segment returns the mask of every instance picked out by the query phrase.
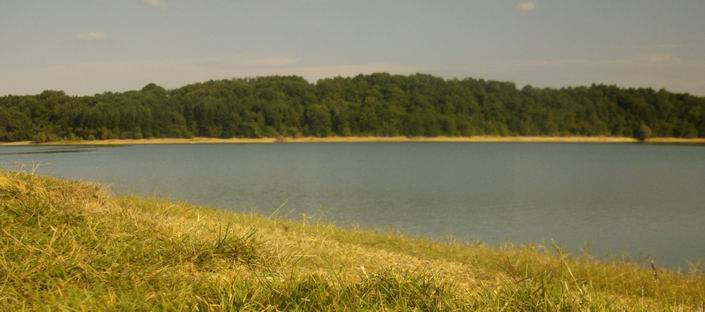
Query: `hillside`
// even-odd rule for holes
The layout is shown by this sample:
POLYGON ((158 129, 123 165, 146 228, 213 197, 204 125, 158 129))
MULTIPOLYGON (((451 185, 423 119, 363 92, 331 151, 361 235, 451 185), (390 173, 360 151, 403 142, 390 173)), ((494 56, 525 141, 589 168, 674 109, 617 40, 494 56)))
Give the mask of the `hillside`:
POLYGON ((150 83, 141 90, 118 93, 108 92, 91 96, 69 96, 61 91, 48 91, 32 96, 0 96, 0 141, 59 141, 124 139, 205 137, 216 138, 250 138, 354 136, 386 137, 391 136, 427 137, 446 136, 596 136, 648 138, 655 137, 695 138, 705 136, 705 98, 649 89, 627 89, 603 85, 557 89, 525 87, 518 90, 513 83, 472 79, 446 79, 420 74, 405 76, 380 73, 353 77, 324 79, 311 83, 300 77, 275 76, 202 82, 170 90, 150 83))
POLYGON ((705 277, 701 272, 679 273, 662 268, 645 268, 636 263, 599 261, 587 255, 576 257, 565 255, 557 247, 517 246, 490 247, 483 244, 445 243, 410 238, 401 234, 341 228, 309 221, 281 220, 254 215, 229 212, 154 199, 114 196, 101 186, 42 177, 21 173, 0 172, 0 306, 8 310, 280 310, 431 310, 540 311, 612 310, 616 311, 693 310, 702 309, 705 302, 705 277))

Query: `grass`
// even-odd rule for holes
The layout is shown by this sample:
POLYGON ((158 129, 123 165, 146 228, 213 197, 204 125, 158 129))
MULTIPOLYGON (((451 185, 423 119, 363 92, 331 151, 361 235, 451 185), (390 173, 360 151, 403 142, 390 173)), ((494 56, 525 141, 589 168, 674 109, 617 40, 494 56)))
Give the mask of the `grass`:
POLYGON ((695 266, 687 273, 622 261, 603 262, 588 255, 571 256, 552 246, 529 245, 492 247, 479 243, 441 242, 411 238, 402 234, 342 228, 327 224, 269 218, 253 214, 241 214, 155 199, 112 195, 101 186, 19 173, 0 172, 0 310, 81 311, 110 310, 128 311, 167 310, 225 311, 368 310, 463 311, 702 311, 705 307, 705 275, 695 266))

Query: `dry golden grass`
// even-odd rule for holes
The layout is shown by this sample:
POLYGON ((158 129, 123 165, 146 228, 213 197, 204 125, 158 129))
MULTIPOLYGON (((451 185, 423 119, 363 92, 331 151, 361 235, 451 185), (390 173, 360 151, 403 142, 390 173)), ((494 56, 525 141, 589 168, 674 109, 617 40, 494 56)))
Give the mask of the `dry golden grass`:
POLYGON ((661 138, 651 138, 647 140, 648 143, 663 144, 705 144, 705 138, 679 138, 667 137, 663 137, 661 138))
POLYGON ((482 244, 448 243, 411 238, 402 234, 342 228, 329 224, 277 219, 205 208, 183 203, 126 196, 114 197, 101 186, 17 173, 0 172, 0 307, 6 310, 256 310, 282 311, 299 310, 392 310, 445 311, 468 310, 493 311, 652 311, 657 310, 702 311, 705 303, 705 275, 694 267, 692 272, 682 273, 660 268, 656 271, 631 262, 604 262, 586 255, 578 257, 570 256, 553 247, 537 246, 511 246, 493 247, 482 244))
POLYGON ((9 187, 11 182, 10 179, 2 175, 0 175, 0 188, 4 188, 9 187))

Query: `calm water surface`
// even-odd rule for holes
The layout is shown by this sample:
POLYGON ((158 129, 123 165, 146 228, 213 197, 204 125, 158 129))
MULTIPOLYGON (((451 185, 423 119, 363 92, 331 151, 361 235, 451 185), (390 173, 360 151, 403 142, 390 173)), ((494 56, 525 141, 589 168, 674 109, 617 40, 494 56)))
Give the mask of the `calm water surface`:
POLYGON ((614 257, 626 252, 633 258, 674 266, 686 266, 686 261, 705 260, 705 146, 672 146, 585 144, 476 144, 450 143, 319 143, 315 144, 224 145, 167 145, 111 147, 0 147, 0 167, 11 169, 39 164, 39 173, 75 179, 91 180, 110 184, 116 193, 151 194, 240 211, 254 211, 269 215, 285 202, 279 214, 294 218, 321 216, 342 225, 355 224, 370 228, 395 229, 425 237, 484 241, 495 244, 508 241, 518 243, 555 241, 569 250, 577 251, 588 244, 591 253, 604 257, 614 257))

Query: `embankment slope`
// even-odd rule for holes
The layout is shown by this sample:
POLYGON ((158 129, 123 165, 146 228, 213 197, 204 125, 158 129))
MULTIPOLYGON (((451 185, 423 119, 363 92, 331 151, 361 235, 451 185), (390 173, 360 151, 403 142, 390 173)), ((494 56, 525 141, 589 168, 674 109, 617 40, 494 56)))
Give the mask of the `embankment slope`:
POLYGON ((0 306, 10 310, 272 310, 434 310, 527 311, 612 310, 616 311, 699 310, 705 303, 705 277, 702 272, 682 273, 660 268, 646 268, 636 263, 600 261, 587 255, 576 257, 565 255, 557 249, 538 246, 512 246, 492 247, 481 244, 447 243, 411 238, 402 234, 342 228, 326 224, 268 218, 262 216, 228 212, 175 202, 113 195, 102 186, 25 174, 0 171, 0 306))

